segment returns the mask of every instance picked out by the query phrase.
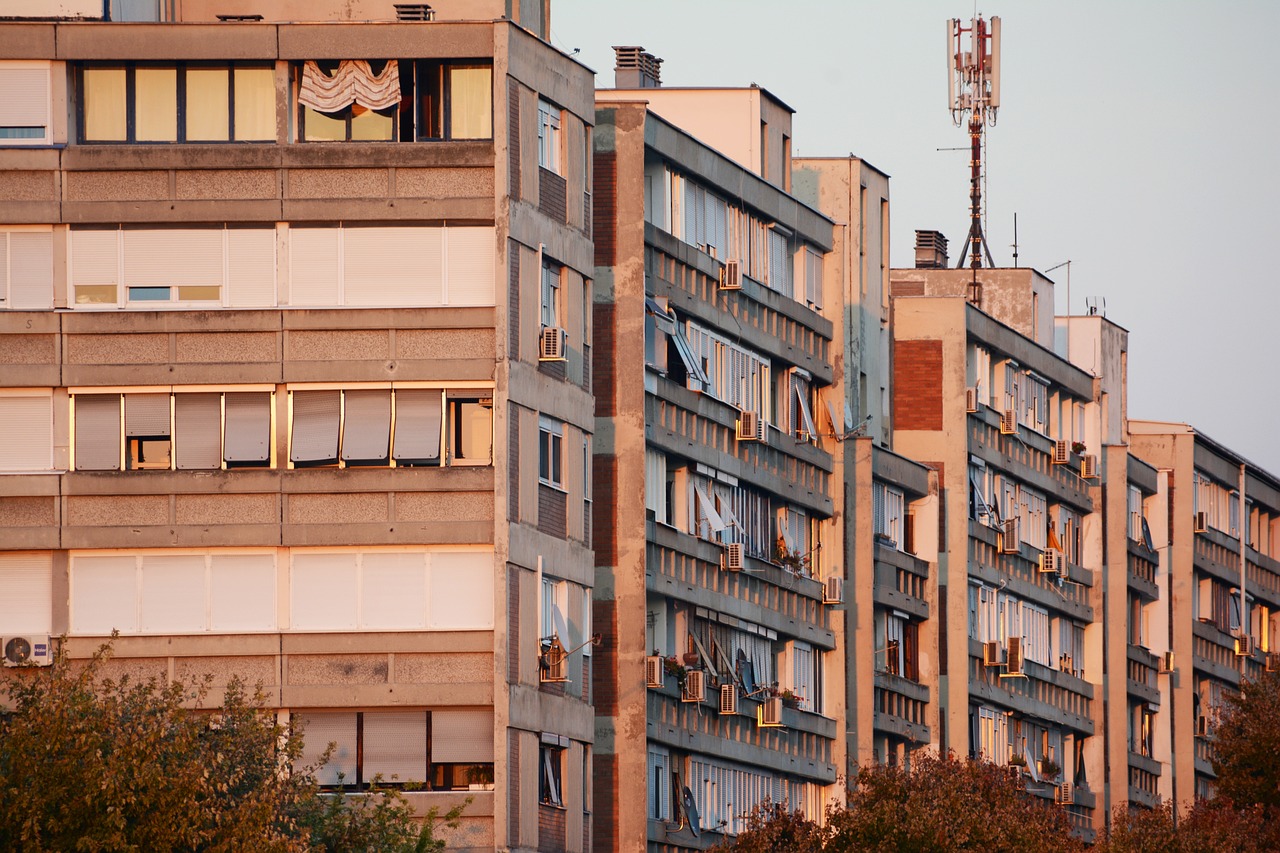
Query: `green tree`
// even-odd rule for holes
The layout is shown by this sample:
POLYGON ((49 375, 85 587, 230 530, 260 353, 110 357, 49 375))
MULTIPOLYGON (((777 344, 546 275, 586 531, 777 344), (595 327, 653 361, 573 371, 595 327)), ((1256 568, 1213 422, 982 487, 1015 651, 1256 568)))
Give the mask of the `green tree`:
POLYGON ((735 853, 810 853, 824 850, 829 834, 826 828, 811 820, 798 810, 789 810, 785 804, 767 802, 753 810, 747 817, 747 828, 731 842, 722 845, 721 849, 735 853))
MULTIPOLYGON (((249 694, 238 681, 229 686, 218 712, 196 712, 207 694, 208 682, 191 689, 154 678, 143 681, 104 678, 103 666, 111 651, 108 643, 88 661, 72 663, 61 653, 52 668, 12 670, 0 691, 7 694, 9 712, 0 716, 0 849, 18 851, 284 851, 434 851, 444 847, 434 836, 436 813, 420 824, 399 792, 382 790, 367 797, 351 798, 321 794, 312 768, 298 767, 303 735, 280 725, 259 694, 249 694)), ((456 826, 460 807, 439 818, 456 826)))
POLYGON ((1259 805, 1280 814, 1280 673, 1268 672, 1253 680, 1245 680, 1239 694, 1227 694, 1224 707, 1214 727, 1214 768, 1217 778, 1216 793, 1239 806, 1259 805))

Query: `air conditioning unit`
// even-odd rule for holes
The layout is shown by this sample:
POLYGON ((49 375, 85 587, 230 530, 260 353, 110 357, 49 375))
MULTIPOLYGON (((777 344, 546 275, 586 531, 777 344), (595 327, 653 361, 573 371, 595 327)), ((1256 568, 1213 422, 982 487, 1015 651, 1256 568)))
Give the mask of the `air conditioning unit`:
POLYGON ((539 361, 566 361, 565 351, 567 336, 566 331, 558 327, 547 326, 543 327, 539 339, 539 361))
POLYGON ((1070 570, 1068 562, 1065 558, 1065 556, 1060 556, 1057 562, 1057 573, 1059 580, 1066 581, 1070 580, 1070 570))
POLYGON ((1015 410, 1009 409, 1002 412, 1000 422, 1000 434, 1015 435, 1018 433, 1018 424, 1017 415, 1015 410))
POLYGON ((1096 455, 1090 454, 1084 454, 1081 459, 1081 477, 1084 479, 1093 479, 1098 477, 1097 464, 1097 459, 1096 455))
POLYGON ((1209 736, 1208 725, 1208 718, 1203 715, 1199 715, 1196 720, 1195 737, 1206 738, 1209 736))
POLYGON ((1008 637, 1005 661, 1005 672, 1001 673, 1000 677, 1019 677, 1024 676, 1024 659, 1021 647, 1021 637, 1008 637))
POLYGON ((734 259, 730 259, 725 261, 721 269, 720 276, 720 288, 726 290, 740 290, 742 285, 741 278, 741 261, 734 259))
POLYGON ((1055 786, 1055 803, 1061 805, 1074 805, 1074 793, 1071 782, 1064 782, 1055 786))
POLYGON ((781 697, 770 697, 765 699, 757 709, 757 723, 759 727, 783 727, 782 714, 783 705, 781 697))
POLYGON ((685 675, 681 698, 682 702, 689 703, 701 703, 705 698, 705 673, 701 670, 688 670, 685 675))
POLYGON ((1280 652, 1268 652, 1265 658, 1265 672, 1280 672, 1280 652))
POLYGON ((1194 520, 1194 532, 1199 533, 1207 532, 1208 527, 1207 522, 1207 513, 1203 511, 1199 511, 1195 513, 1194 520))
POLYGON ((1159 671, 1166 674, 1175 672, 1175 659, 1173 651, 1166 651, 1161 658, 1159 671))
POLYGON ((823 596, 823 604, 839 604, 843 603, 843 597, 844 579, 837 576, 833 576, 826 579, 824 583, 823 596))
POLYGON ((738 696, 736 684, 722 684, 720 688, 719 705, 719 713, 722 715, 736 715, 738 712, 738 696))
POLYGON ((53 662, 52 644, 48 635, 11 636, 3 641, 3 665, 7 667, 40 666, 50 666, 53 662))
POLYGON ((1234 652, 1237 657, 1251 657, 1253 650, 1253 638, 1248 635, 1239 635, 1234 638, 1234 652))
POLYGON ((1001 647, 998 641, 983 642, 983 664, 987 667, 993 667, 1000 666, 1004 664, 1001 647))
POLYGON ((979 411, 979 391, 977 387, 966 387, 966 412, 973 413, 979 411))
POLYGON ((740 441, 765 441, 765 423, 756 411, 741 411, 736 422, 736 438, 740 441))
POLYGON ((1053 463, 1055 465, 1068 464, 1070 457, 1070 446, 1068 440, 1056 440, 1054 444, 1053 463))
POLYGON ((744 568, 744 547, 742 543, 730 543, 725 546, 721 555, 721 569, 725 571, 734 572, 741 572, 744 568))
POLYGON ((645 679, 647 688, 662 688, 664 685, 664 661, 661 656, 653 655, 645 658, 645 679))
POLYGON ((552 637, 549 644, 542 651, 540 658, 540 683, 562 683, 568 681, 567 674, 567 660, 568 656, 557 635, 552 637))
POLYGON ((1002 524, 1000 540, 1000 547, 1001 553, 1010 554, 1019 554, 1021 546, 1019 531, 1019 519, 1006 519, 1002 524))
POLYGON ((1059 566, 1065 559, 1061 551, 1052 548, 1048 548, 1039 555, 1039 572, 1043 574, 1056 574, 1060 571, 1059 566))

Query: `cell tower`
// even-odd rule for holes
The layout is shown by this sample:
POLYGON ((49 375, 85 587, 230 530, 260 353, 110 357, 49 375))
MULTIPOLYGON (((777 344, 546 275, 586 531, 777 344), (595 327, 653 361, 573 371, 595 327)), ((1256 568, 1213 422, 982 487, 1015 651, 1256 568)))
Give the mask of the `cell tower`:
POLYGON ((989 22, 980 17, 974 17, 966 28, 960 18, 947 21, 948 82, 949 86, 948 102, 956 126, 963 126, 967 114, 971 145, 971 224, 968 237, 956 267, 963 267, 966 255, 970 255, 970 266, 975 270, 981 268, 984 253, 989 266, 995 267, 983 232, 982 219, 982 135, 987 124, 995 126, 1000 97, 1000 17, 992 17, 989 22), (965 34, 969 35, 967 50, 962 44, 965 34))

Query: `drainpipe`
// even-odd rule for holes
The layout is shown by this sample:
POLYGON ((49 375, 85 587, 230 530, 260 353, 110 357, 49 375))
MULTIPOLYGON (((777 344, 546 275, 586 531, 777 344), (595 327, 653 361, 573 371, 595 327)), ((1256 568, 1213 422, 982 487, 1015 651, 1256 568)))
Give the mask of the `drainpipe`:
POLYGON ((1240 465, 1238 490, 1239 548, 1241 635, 1251 637, 1246 585, 1247 581, 1247 530, 1248 520, 1246 514, 1246 465, 1242 461, 1240 465))

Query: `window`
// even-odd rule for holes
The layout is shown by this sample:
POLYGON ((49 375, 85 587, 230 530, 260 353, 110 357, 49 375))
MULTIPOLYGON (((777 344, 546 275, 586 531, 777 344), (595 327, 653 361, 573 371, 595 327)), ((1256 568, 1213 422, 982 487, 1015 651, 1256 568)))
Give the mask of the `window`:
POLYGON ((805 246, 801 256, 803 260, 805 288, 805 301, 816 310, 821 310, 823 302, 823 259, 821 254, 811 247, 805 246))
POLYGON ((543 327, 563 328, 560 311, 561 305, 560 297, 563 272, 563 267, 553 262, 544 259, 542 267, 541 288, 541 323, 543 327))
POLYGON ((969 615, 970 637, 984 643, 1001 640, 1001 626, 1000 611, 997 599, 997 590, 980 584, 974 584, 969 587, 969 615))
POLYGON ((560 108, 544 100, 539 100, 538 109, 539 115, 538 136, 539 166, 559 175, 563 175, 563 142, 561 129, 562 115, 560 108))
POLYGON ((703 827, 723 826, 723 833, 735 835, 745 831, 749 814, 758 806, 774 797, 775 789, 783 781, 773 776, 715 758, 696 756, 689 759, 688 784, 697 806, 703 827))
POLYGON ((434 139, 488 139, 492 137, 492 65, 479 64, 438 63, 420 60, 415 63, 418 119, 416 138, 420 141, 434 139))
POLYGON ((268 391, 226 391, 170 394, 168 390, 118 394, 79 393, 73 389, 73 465, 75 470, 202 470, 271 466, 272 393, 268 391))
POLYGON ((790 234, 779 226, 769 229, 767 238, 769 271, 767 284, 769 288, 787 296, 793 296, 793 262, 790 246, 790 234))
POLYGON ((790 416, 789 421, 791 429, 798 441, 814 443, 817 439, 817 433, 812 414, 812 377, 808 372, 794 367, 789 373, 790 399, 789 408, 790 416))
POLYGON ((743 411, 755 411, 762 419, 769 420, 771 411, 769 393, 771 378, 770 363, 767 357, 747 349, 689 320, 687 324, 687 337, 681 337, 677 328, 673 339, 679 359, 685 363, 691 386, 700 382, 694 390, 701 390, 743 411))
POLYGON ((564 424, 544 417, 540 421, 539 444, 539 478, 541 483, 559 489, 563 489, 563 438, 564 424))
POLYGON ((49 62, 24 62, 2 61, 0 65, 0 145, 38 145, 52 143, 50 127, 51 103, 50 66, 49 62))
POLYGON ((540 802, 545 805, 564 807, 563 790, 563 771, 568 742, 567 737, 543 733, 539 744, 539 790, 540 802))
POLYGON ((7 437, 0 445, 0 472, 7 472, 52 470, 53 464, 53 418, 52 391, 48 389, 12 390, 0 392, 0 431, 7 437))
POLYGON ((317 771, 317 780, 324 789, 359 790, 375 783, 399 787, 410 783, 425 784, 426 790, 491 790, 493 786, 493 718, 491 709, 458 708, 437 710, 303 711, 294 715, 304 734, 304 751, 299 760, 303 766, 316 764, 329 743, 336 744, 328 763, 317 771))
POLYGON ((903 550, 905 539, 905 496, 901 490, 876 481, 873 485, 873 531, 876 536, 888 541, 891 546, 898 550, 903 550))
POLYGON ((666 820, 671 817, 670 804, 670 789, 671 785, 670 766, 670 756, 667 748, 651 745, 648 748, 648 807, 647 812, 649 819, 666 820))
POLYGON ((1084 644, 1084 627, 1064 617, 1059 617, 1059 668, 1063 671, 1079 677, 1083 678, 1084 668, 1083 648, 1084 644))
POLYGON ((985 707, 978 707, 976 716, 978 729, 976 743, 978 755, 1000 765, 1006 765, 1009 757, 1008 713, 985 707))
POLYGON ((53 250, 52 229, 47 226, 10 227, 0 231, 0 309, 47 309, 53 307, 53 250))
POLYGON ((78 71, 79 137, 83 143, 207 143, 241 141, 275 141, 276 119, 274 70, 270 67, 244 64, 220 65, 180 63, 173 65, 83 65, 78 71))
POLYGON ((52 632, 53 585, 52 578, 52 556, 50 552, 25 552, 7 551, 0 554, 0 585, 6 593, 0 597, 0 624, 6 634, 30 633, 45 634, 52 632))

